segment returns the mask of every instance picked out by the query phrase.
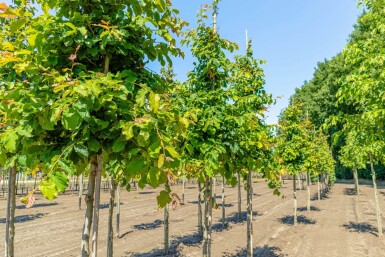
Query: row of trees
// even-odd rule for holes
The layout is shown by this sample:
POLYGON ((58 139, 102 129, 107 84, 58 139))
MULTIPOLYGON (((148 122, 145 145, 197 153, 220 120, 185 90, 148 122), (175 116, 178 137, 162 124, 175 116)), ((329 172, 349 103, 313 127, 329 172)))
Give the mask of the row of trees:
POLYGON ((384 118, 385 108, 383 103, 385 88, 384 72, 385 58, 384 53, 385 25, 384 0, 364 0, 359 3, 365 5, 365 10, 359 18, 354 30, 350 37, 347 45, 341 53, 331 59, 319 64, 314 74, 314 78, 297 91, 291 100, 291 105, 302 102, 302 111, 310 113, 309 118, 317 128, 322 128, 329 136, 334 158, 338 163, 337 171, 340 177, 344 177, 344 169, 348 169, 355 181, 355 192, 359 194, 358 181, 359 177, 367 178, 372 177, 378 225, 378 235, 382 234, 381 216, 380 212, 376 186, 376 167, 382 170, 381 177, 383 179, 384 159, 384 118))
MULTIPOLYGON (((37 189, 48 199, 54 199, 68 187, 68 175, 87 177, 88 185, 81 248, 82 256, 97 256, 98 228, 101 177, 109 177, 111 182, 107 256, 113 256, 113 233, 112 218, 116 192, 122 187, 130 191, 130 180, 136 179, 140 188, 147 186, 164 188, 157 197, 159 208, 165 207, 165 218, 167 222, 169 203, 175 208, 182 201, 172 190, 173 181, 180 176, 198 180, 199 185, 198 210, 203 243, 203 256, 211 256, 212 209, 216 199, 213 195, 213 179, 219 176, 223 177, 222 196, 224 201, 224 183, 235 186, 242 178, 247 192, 247 256, 253 256, 252 233, 252 172, 261 173, 268 181, 275 194, 279 196, 280 176, 286 172, 295 178, 300 171, 307 174, 308 196, 310 209, 310 181, 332 181, 334 171, 326 136, 312 124, 300 105, 291 106, 283 113, 278 130, 264 123, 264 113, 274 100, 264 89, 264 74, 260 66, 264 62, 254 58, 250 40, 245 54, 236 56, 232 62, 225 53, 237 50, 236 44, 220 37, 216 27, 218 1, 199 10, 197 27, 181 33, 187 23, 180 19, 171 2, 163 0, 119 1, 104 2, 96 1, 36 1, 41 13, 28 1, 19 0, 11 7, 0 4, 0 164, 9 175, 6 240, 6 256, 14 256, 15 175, 26 170, 28 174, 44 173, 43 180, 22 201, 31 206, 37 189), (177 82, 173 73, 171 57, 183 57, 182 51, 177 47, 175 37, 184 34, 182 43, 189 47, 196 60, 186 82, 177 82), (159 75, 146 68, 150 62, 158 62, 164 67, 159 75), (213 26, 207 24, 209 10, 213 10, 213 26)), ((296 189, 294 184, 295 219, 296 223, 296 189)), ((224 224, 225 212, 223 203, 222 219, 224 224)), ((168 243, 166 238, 165 249, 167 253, 168 243)), ((168 238, 166 221, 165 234, 168 238)))

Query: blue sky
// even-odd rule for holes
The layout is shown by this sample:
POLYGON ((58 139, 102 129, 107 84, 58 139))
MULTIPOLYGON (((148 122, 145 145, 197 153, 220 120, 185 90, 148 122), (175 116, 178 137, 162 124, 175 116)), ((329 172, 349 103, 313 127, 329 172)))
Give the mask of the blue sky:
MULTIPOLYGON (((253 39, 253 47, 256 58, 268 61, 263 67, 266 77, 265 89, 276 97, 281 96, 276 105, 271 107, 267 116, 267 122, 271 124, 277 122, 277 117, 282 109, 286 107, 290 96, 295 92, 295 88, 300 87, 304 81, 311 79, 317 62, 322 61, 326 58, 331 58, 343 49, 361 11, 357 7, 357 0, 237 0, 222 0, 219 6, 218 26, 220 35, 225 38, 238 43, 240 47, 239 53, 245 53, 245 30, 248 30, 249 37, 253 39)), ((180 16, 189 22, 192 27, 196 24, 195 16, 201 5, 212 1, 196 0, 173 0, 175 7, 180 10, 180 16)), ((179 79, 183 81, 186 77, 187 71, 192 69, 192 64, 194 60, 186 49, 186 56, 185 60, 179 59, 174 60, 174 67, 179 79)))
MULTIPOLYGON (((317 62, 322 61, 326 58, 331 58, 343 49, 361 10, 357 9, 357 0, 227 0, 222 0, 219 5, 218 28, 221 36, 239 44, 240 48, 239 55, 245 52, 245 32, 247 28, 249 36, 253 41, 253 47, 256 58, 268 61, 263 67, 266 77, 265 89, 275 97, 283 97, 277 100, 277 103, 269 109, 266 121, 270 124, 276 123, 280 111, 287 106, 290 96, 295 92, 295 88, 300 87, 304 81, 311 79, 317 62)), ((211 4, 212 0, 173 0, 174 6, 180 10, 180 16, 194 26, 196 22, 196 14, 202 4, 211 4)), ((174 68, 179 80, 184 81, 188 71, 192 69, 193 58, 187 49, 184 49, 186 54, 185 59, 174 59, 174 68)), ((11 4, 11 0, 5 0, 6 4, 11 4)), ((156 64, 152 69, 157 70, 156 64)))

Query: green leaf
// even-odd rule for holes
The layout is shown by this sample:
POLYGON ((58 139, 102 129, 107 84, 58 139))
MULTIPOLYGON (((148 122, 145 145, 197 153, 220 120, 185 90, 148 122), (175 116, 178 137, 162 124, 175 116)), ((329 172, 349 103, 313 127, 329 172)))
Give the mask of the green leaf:
POLYGON ((49 175, 49 181, 52 181, 55 185, 58 192, 61 193, 65 192, 66 188, 68 187, 69 181, 68 177, 64 174, 59 172, 55 172, 49 175))
POLYGON ((158 208, 162 208, 166 206, 166 205, 171 203, 172 201, 172 199, 167 191, 164 190, 160 192, 159 196, 157 196, 158 208))
POLYGON ((85 36, 87 33, 87 29, 85 27, 81 27, 76 29, 78 29, 78 31, 83 35, 81 36, 85 36))
POLYGON ((82 121, 82 120, 78 112, 71 108, 68 108, 63 111, 62 119, 62 123, 65 129, 71 130, 75 130, 76 129, 81 125, 82 121))
POLYGON ((175 158, 179 158, 180 157, 179 152, 178 154, 174 148, 170 146, 167 146, 165 147, 168 152, 171 156, 171 157, 175 158))
POLYGON ((159 12, 161 12, 161 13, 165 11, 166 7, 166 4, 164 0, 156 0, 156 6, 159 12))
POLYGON ((53 199, 57 198, 58 194, 58 191, 54 182, 52 181, 44 181, 40 183, 39 188, 39 189, 45 198, 49 200, 53 200, 53 199))
POLYGON ((87 158, 89 155, 88 148, 84 145, 80 143, 79 143, 74 146, 74 151, 80 155, 82 157, 83 157, 87 158))
POLYGON ((151 108, 154 113, 157 113, 159 109, 160 105, 160 95, 158 94, 154 94, 156 93, 151 92, 149 96, 149 103, 151 108))
POLYGON ((146 101, 145 102, 146 98, 146 94, 148 93, 148 90, 144 88, 140 89, 137 93, 136 98, 136 102, 137 102, 139 106, 144 106, 146 101))
POLYGON ((90 139, 89 139, 88 143, 88 147, 89 151, 96 152, 98 152, 100 148, 101 147, 99 142, 96 140, 92 138, 90 139))
POLYGON ((114 143, 112 147, 112 151, 116 153, 119 152, 123 151, 125 147, 127 141, 124 138, 120 137, 114 142, 114 143))
POLYGON ((157 168, 151 167, 149 170, 147 181, 151 187, 156 188, 159 186, 159 173, 157 168))
POLYGON ((19 138, 18 134, 14 131, 6 131, 2 139, 4 146, 4 147, 7 151, 11 153, 16 153, 17 141, 19 138))
POLYGON ((4 150, 4 148, 3 150, 0 146, 0 165, 4 166, 7 160, 7 156, 4 150))
POLYGON ((69 164, 62 160, 59 160, 58 162, 58 166, 62 169, 69 174, 73 174, 76 173, 76 170, 69 164))
POLYGON ((122 128, 122 133, 126 138, 128 140, 132 139, 134 137, 134 133, 133 128, 134 124, 133 122, 129 122, 125 124, 122 128))
POLYGON ((147 163, 146 159, 142 156, 139 156, 130 161, 127 165, 127 169, 128 169, 131 175, 132 176, 136 176, 134 175, 138 174, 147 167, 147 163))
POLYGON ((140 131, 139 135, 137 137, 138 142, 140 146, 144 146, 143 147, 148 145, 149 143, 150 134, 146 131, 140 131))
POLYGON ((13 33, 17 32, 26 22, 27 21, 26 18, 23 18, 15 20, 11 23, 10 27, 10 31, 13 33))

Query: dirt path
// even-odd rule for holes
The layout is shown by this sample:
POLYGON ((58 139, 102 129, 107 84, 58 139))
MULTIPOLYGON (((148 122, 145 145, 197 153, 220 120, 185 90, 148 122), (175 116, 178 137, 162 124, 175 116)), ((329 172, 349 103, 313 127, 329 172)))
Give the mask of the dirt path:
MULTIPOLYGON (((376 237, 376 219, 374 213, 373 191, 369 186, 361 187, 361 194, 357 196, 352 195, 352 185, 336 184, 327 199, 320 201, 312 201, 312 212, 305 211, 306 197, 306 190, 299 191, 300 225, 292 227, 292 201, 290 188, 285 187, 281 190, 285 197, 274 197, 264 182, 254 183, 254 210, 256 211, 254 223, 254 234, 255 256, 296 256, 300 257, 317 256, 340 257, 385 256, 385 241, 376 237)), ((16 227, 16 256, 23 257, 79 256, 80 248, 81 229, 85 210, 77 211, 77 195, 62 195, 52 202, 39 198, 33 208, 28 210, 21 206, 16 211, 17 220, 16 227)), ((147 189, 138 192, 122 193, 121 218, 121 238, 114 241, 114 256, 131 256, 140 257, 157 256, 161 253, 163 238, 163 211, 157 209, 156 198, 158 190, 147 189)), ((170 213, 171 256, 201 256, 201 240, 196 236, 197 216, 197 185, 188 184, 186 190, 186 205, 170 213)), ((221 210, 214 211, 213 257, 245 256, 244 249, 246 242, 246 229, 245 222, 238 222, 235 214, 237 210, 237 188, 226 187, 226 210, 228 227, 223 229, 220 222, 221 210)), ((108 192, 102 194, 100 224, 100 245, 98 250, 99 256, 105 256, 108 207, 108 192)), ((385 190, 380 189, 380 206, 385 214, 385 190)), ((5 212, 3 208, 0 214, 0 231, 5 231, 4 218, 5 212)), ((0 246, 3 251, 4 233, 0 233, 0 246)), ((245 211, 245 193, 242 189, 242 207, 245 211)), ((175 186, 174 190, 180 194, 181 186, 175 186)), ((0 206, 5 206, 5 201, 1 199, 0 206)), ((220 185, 217 188, 219 197, 220 185)), ((315 186, 311 190, 315 194, 315 186)), ((219 205, 221 200, 217 198, 219 205)))

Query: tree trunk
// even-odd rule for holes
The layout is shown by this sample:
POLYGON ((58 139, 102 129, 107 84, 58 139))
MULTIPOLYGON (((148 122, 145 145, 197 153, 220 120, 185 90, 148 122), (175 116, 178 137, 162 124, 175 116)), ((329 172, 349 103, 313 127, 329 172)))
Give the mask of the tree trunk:
POLYGON ((382 226, 381 215, 381 211, 379 205, 377 190, 376 179, 376 175, 373 164, 372 155, 373 154, 369 153, 370 163, 372 176, 373 184, 374 196, 375 200, 376 212, 377 221, 378 229, 378 236, 381 237, 382 235, 382 226))
POLYGON ((201 193, 202 189, 201 187, 201 183, 202 182, 198 181, 198 191, 199 189, 198 196, 198 232, 199 236, 203 237, 203 233, 202 216, 202 204, 201 193))
POLYGON ((241 191, 240 172, 237 173, 238 179, 238 220, 241 220, 241 191))
POLYGON ((252 173, 253 172, 249 171, 247 183, 247 255, 248 257, 252 257, 253 255, 253 242, 252 244, 253 236, 253 226, 252 222, 253 216, 252 199, 253 195, 252 176, 252 173))
POLYGON ((111 177, 111 180, 109 188, 110 188, 110 198, 109 207, 108 226, 108 232, 107 251, 107 257, 113 257, 113 236, 114 238, 113 229, 113 215, 115 199, 116 183, 113 177, 111 177))
POLYGON ((182 203, 185 204, 185 179, 183 176, 182 181, 182 203))
POLYGON ((293 175, 293 201, 294 209, 293 224, 296 225, 297 225, 297 204, 296 187, 296 175, 293 175))
POLYGON ((298 186, 299 190, 303 190, 304 186, 303 185, 303 180, 301 176, 303 174, 298 174, 298 186))
POLYGON ((169 254, 169 205, 167 204, 164 208, 164 254, 167 255, 169 254))
POLYGON ((92 246, 92 257, 97 257, 98 237, 99 214, 100 204, 100 198, 101 184, 102 174, 103 160, 103 156, 101 152, 97 157, 97 166, 95 182, 95 200, 93 218, 93 225, 92 246))
POLYGON ((306 177, 307 187, 307 211, 310 211, 311 209, 311 199, 310 184, 310 175, 307 171, 306 173, 306 177))
POLYGON ((354 180, 355 188, 355 194, 358 195, 359 195, 359 187, 358 174, 356 165, 353 169, 354 180))
POLYGON ((16 167, 9 168, 8 183, 7 199, 6 222, 6 227, 5 232, 6 230, 5 241, 5 257, 14 257, 14 245, 15 229, 14 222, 16 205, 15 198, 16 188, 15 190, 16 182, 16 167))
POLYGON ((317 183, 318 193, 318 201, 322 200, 321 199, 321 195, 320 184, 320 175, 318 175, 317 183))
POLYGON ((211 234, 212 212, 212 201, 213 203, 212 194, 212 178, 206 175, 205 187, 204 194, 204 217, 203 238, 203 243, 202 256, 205 257, 210 257, 211 255, 211 234))
POLYGON ((222 176, 222 226, 224 230, 225 227, 225 176, 222 176))
POLYGON ((120 188, 119 183, 116 188, 116 237, 119 237, 120 235, 120 188))
POLYGON ((78 196, 79 194, 78 203, 78 209, 81 210, 82 197, 83 193, 83 189, 84 177, 82 173, 80 176, 80 181, 79 179, 77 180, 81 182, 79 182, 79 192, 78 196))
POLYGON ((88 190, 87 194, 85 198, 86 208, 85 218, 84 221, 82 238, 81 249, 82 257, 89 257, 90 255, 90 237, 92 221, 93 217, 92 218, 92 213, 94 202, 95 179, 97 166, 97 157, 93 156, 90 161, 90 170, 88 184, 88 190))

